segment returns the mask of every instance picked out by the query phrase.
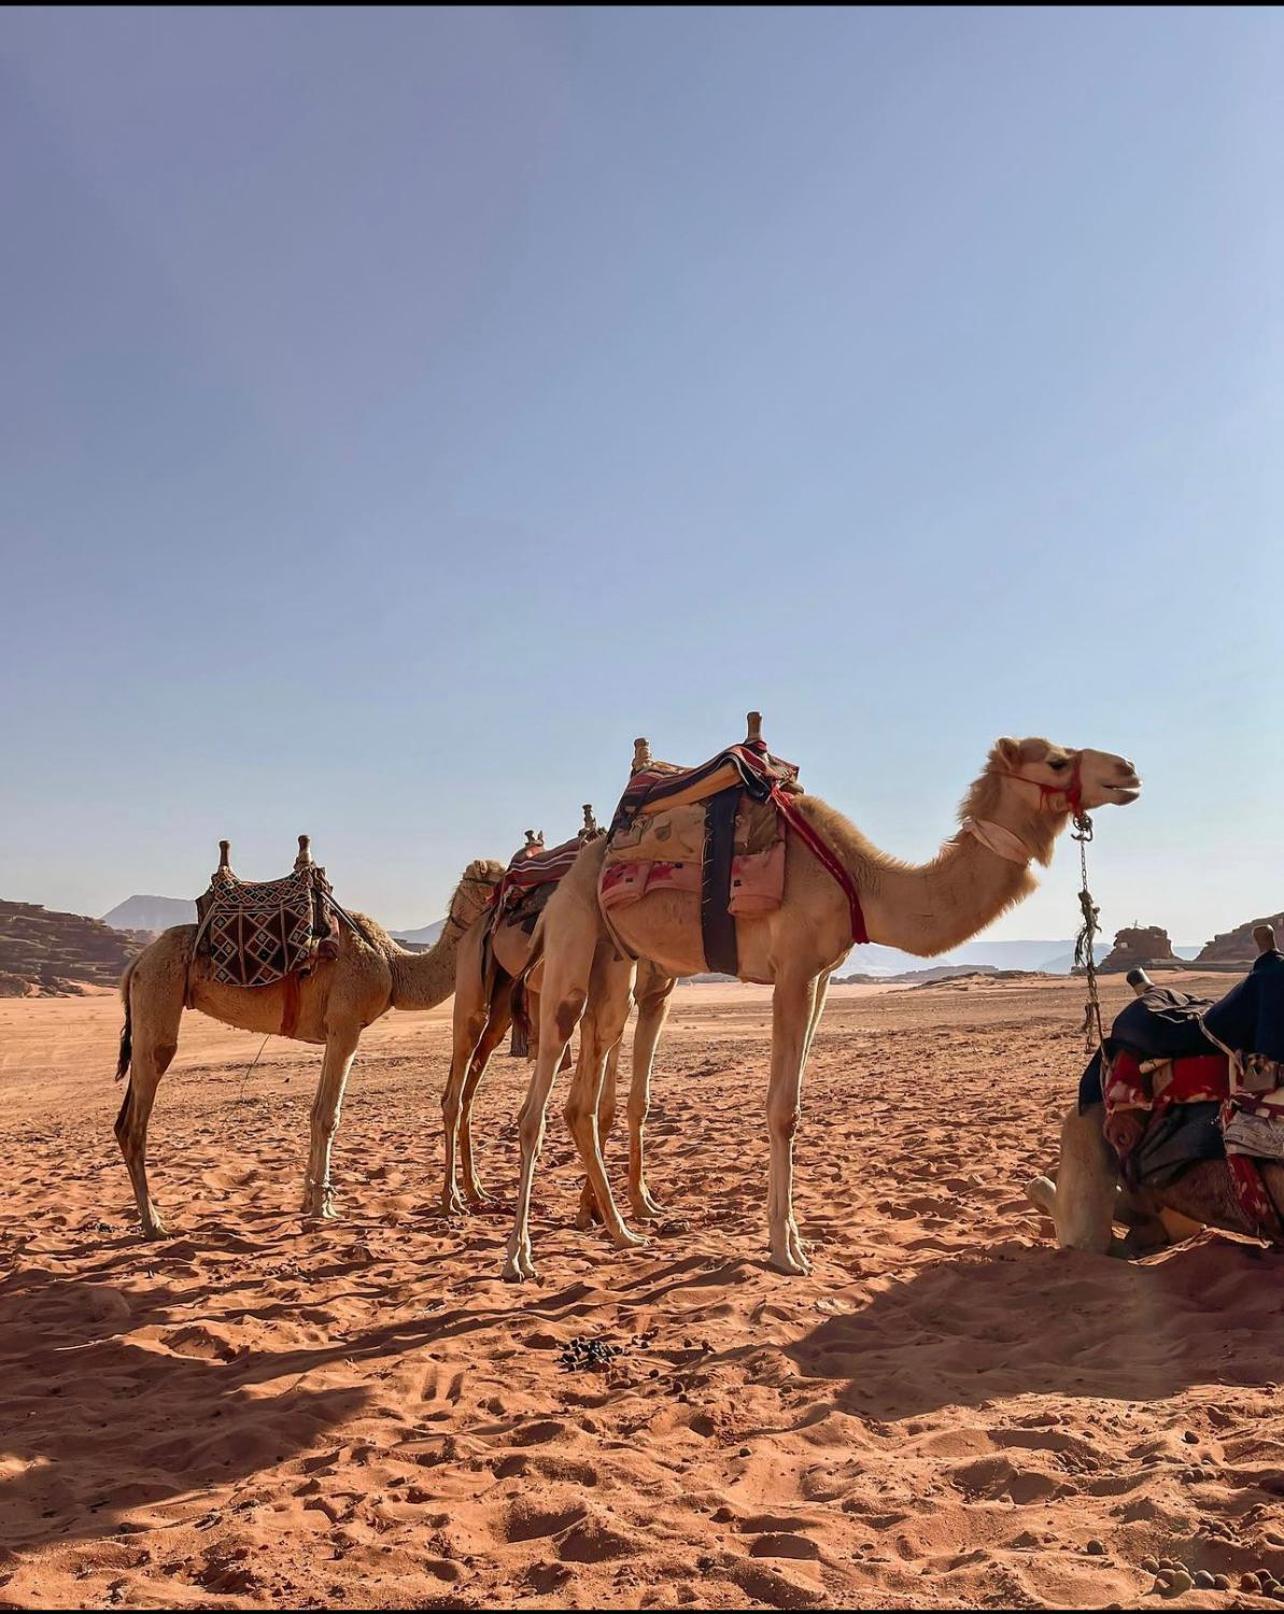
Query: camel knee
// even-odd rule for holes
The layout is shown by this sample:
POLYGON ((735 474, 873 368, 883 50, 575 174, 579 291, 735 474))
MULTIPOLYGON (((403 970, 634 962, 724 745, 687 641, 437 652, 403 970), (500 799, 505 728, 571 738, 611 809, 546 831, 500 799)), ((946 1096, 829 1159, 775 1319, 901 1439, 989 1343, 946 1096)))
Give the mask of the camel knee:
POLYGON ((569 1040, 583 1013, 587 999, 587 993, 581 988, 574 988, 556 1004, 554 1019, 560 1041, 564 1043, 569 1040))
POLYGON ((566 1124, 573 1135, 578 1136, 592 1120, 594 1116, 593 1110, 584 1103, 583 1099, 573 1091, 568 1096, 563 1107, 563 1114, 566 1124))
POLYGON ((793 1139, 797 1132, 801 1117, 800 1107, 796 1104, 768 1106, 768 1126, 771 1136, 789 1141, 793 1139))
POLYGON ((542 1141, 544 1125, 543 1109, 529 1104, 524 1104, 519 1114, 518 1123, 518 1136, 523 1153, 537 1151, 542 1141))

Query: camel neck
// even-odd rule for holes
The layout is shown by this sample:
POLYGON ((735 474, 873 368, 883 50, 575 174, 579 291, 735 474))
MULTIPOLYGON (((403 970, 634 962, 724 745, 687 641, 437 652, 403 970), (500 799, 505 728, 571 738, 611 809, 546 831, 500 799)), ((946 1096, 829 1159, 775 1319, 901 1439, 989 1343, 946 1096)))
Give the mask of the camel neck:
MULTIPOLYGON (((927 958, 943 953, 973 937, 1034 889, 1035 881, 1028 866, 998 852, 963 829, 929 862, 917 866, 900 862, 877 849, 842 816, 804 796, 809 817, 843 861, 860 893, 870 940, 927 958)), ((1065 818, 1041 818, 1004 802, 1004 810, 991 814, 991 819, 1030 849, 1036 861, 1047 862, 1055 835, 1065 818)))
POLYGON ((460 932, 459 926, 448 921, 442 933, 432 947, 424 952, 411 952, 398 948, 390 960, 392 975, 392 1007, 409 1011, 430 1009, 441 1003, 455 990, 455 962, 460 932))

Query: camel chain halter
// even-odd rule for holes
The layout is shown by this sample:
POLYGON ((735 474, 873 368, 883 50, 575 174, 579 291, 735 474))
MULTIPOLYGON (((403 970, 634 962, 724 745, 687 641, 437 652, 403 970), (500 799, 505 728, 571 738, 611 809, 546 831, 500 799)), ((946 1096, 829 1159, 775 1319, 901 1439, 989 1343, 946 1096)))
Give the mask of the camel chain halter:
POLYGON ((1079 895, 1081 925, 1075 941, 1074 966, 1084 966, 1087 992, 1083 1024, 1085 1051, 1092 1053, 1105 1041, 1095 959, 1095 938, 1098 931, 1099 909, 1093 899, 1088 885, 1086 847, 1093 838, 1094 831, 1091 817, 1080 808, 1073 815, 1072 838, 1079 843, 1081 871, 1081 888, 1079 895))

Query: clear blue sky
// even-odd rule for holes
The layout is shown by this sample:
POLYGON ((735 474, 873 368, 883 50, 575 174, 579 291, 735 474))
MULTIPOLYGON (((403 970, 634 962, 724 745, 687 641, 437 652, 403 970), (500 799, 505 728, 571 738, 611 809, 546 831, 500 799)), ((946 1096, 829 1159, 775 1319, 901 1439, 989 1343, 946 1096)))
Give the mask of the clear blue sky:
MULTIPOLYGON (((663 755, 694 762, 740 734, 745 709, 763 708, 768 742, 891 852, 922 858, 952 829, 955 802, 999 733, 1035 733, 1134 755, 1148 787, 1136 808, 1101 814, 1095 875, 1107 928, 1140 919, 1190 942, 1282 902, 1279 684, 1284 470, 1284 14, 1277 11, 8 10, 0 21, 0 170, 2 185, 0 895, 98 914, 134 891, 186 896, 203 887, 225 834, 246 877, 280 873, 307 829, 343 900, 398 926, 433 920, 469 857, 509 855, 527 824, 570 834, 586 799, 609 812, 639 732, 663 755)), ((1076 872, 1068 843, 1041 894, 994 930, 1001 937, 1068 935, 1076 872)))

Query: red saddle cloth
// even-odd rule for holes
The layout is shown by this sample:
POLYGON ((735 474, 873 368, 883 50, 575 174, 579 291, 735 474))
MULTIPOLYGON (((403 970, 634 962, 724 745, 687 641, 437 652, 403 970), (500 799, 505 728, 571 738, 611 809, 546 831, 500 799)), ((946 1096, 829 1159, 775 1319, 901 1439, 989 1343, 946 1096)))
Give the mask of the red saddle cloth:
POLYGON ((515 855, 492 896, 492 925, 509 918, 538 888, 554 886, 568 873, 586 842, 580 836, 557 846, 531 854, 523 851, 515 855))
MULTIPOLYGON (((1220 1117, 1223 1134, 1241 1100, 1231 1096, 1230 1060, 1223 1054, 1192 1056, 1159 1063, 1153 1071, 1143 1071, 1135 1053, 1121 1048, 1107 1066, 1102 1086, 1109 1136, 1109 1119, 1129 1111, 1137 1113, 1142 1122, 1130 1148, 1124 1147, 1120 1157, 1124 1165, 1147 1128, 1173 1106, 1186 1103, 1215 1102, 1221 1106, 1220 1117)), ((1284 1243, 1284 1226, 1263 1178, 1259 1161, 1236 1147, 1226 1147, 1226 1160, 1233 1188, 1242 1214, 1259 1236, 1278 1244, 1284 1243)))

